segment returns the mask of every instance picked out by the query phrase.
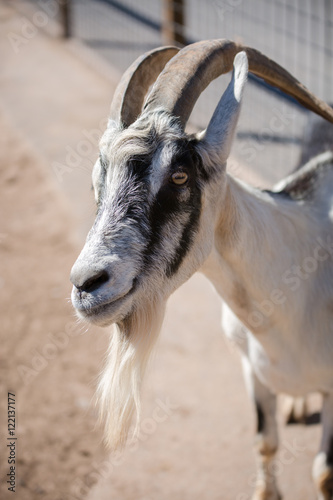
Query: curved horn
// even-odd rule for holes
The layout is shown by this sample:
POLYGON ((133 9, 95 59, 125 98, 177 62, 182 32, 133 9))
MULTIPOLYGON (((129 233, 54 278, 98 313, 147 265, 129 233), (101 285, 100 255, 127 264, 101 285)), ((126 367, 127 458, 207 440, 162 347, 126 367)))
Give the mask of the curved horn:
POLYGON ((172 114, 179 117, 184 127, 200 94, 207 87, 211 81, 219 76, 232 70, 234 57, 239 52, 245 50, 249 63, 249 71, 262 78, 268 83, 278 88, 296 99, 305 107, 311 110, 333 123, 333 109, 314 95, 302 84, 283 68, 257 50, 237 44, 228 40, 221 39, 197 42, 182 49, 166 66, 155 83, 145 102, 144 108, 149 111, 161 106, 172 114))
POLYGON ((170 47, 162 47, 148 52, 136 59, 123 75, 115 91, 111 106, 110 117, 114 120, 121 123, 126 127, 133 123, 141 112, 144 99, 150 85, 152 85, 168 61, 178 52, 179 48, 168 46, 170 47))

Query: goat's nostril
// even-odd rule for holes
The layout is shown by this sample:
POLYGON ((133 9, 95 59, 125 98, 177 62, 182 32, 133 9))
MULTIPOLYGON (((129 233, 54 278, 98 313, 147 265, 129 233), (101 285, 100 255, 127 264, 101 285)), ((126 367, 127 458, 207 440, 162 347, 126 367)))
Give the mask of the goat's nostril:
POLYGON ((86 280, 82 285, 77 287, 80 291, 91 292, 95 291, 96 290, 105 283, 109 280, 109 276, 107 272, 104 270, 86 280))

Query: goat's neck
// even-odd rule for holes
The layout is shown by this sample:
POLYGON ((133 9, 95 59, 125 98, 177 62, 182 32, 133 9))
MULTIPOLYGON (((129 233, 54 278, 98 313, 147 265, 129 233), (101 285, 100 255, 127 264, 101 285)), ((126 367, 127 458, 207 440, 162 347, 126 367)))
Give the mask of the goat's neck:
MULTIPOLYGON (((299 225, 307 224, 299 209, 295 204, 286 202, 281 198, 267 194, 246 185, 230 177, 227 177, 215 231, 215 239, 213 251, 201 270, 213 284, 218 292, 233 310, 248 327, 254 326, 247 321, 252 312, 258 309, 258 305, 272 296, 283 293, 282 275, 292 264, 290 253, 285 251, 286 244, 291 239, 295 239, 295 231, 299 225)), ((263 327, 269 327, 268 322, 263 327)))

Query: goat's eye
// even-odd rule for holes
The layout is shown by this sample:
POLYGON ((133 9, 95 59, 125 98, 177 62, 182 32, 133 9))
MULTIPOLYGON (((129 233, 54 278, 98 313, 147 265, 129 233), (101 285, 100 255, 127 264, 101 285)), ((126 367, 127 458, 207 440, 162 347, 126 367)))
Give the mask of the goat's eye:
POLYGON ((186 183, 188 179, 188 175, 184 172, 176 172, 172 174, 171 179, 174 184, 178 185, 182 185, 186 183))

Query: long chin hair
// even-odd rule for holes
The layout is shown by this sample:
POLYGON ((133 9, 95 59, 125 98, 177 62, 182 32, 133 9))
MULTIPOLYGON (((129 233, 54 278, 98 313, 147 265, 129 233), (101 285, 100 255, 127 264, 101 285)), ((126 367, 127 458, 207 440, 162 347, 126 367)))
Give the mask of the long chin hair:
POLYGON ((156 300, 145 304, 144 308, 137 309, 129 315, 126 319, 114 326, 113 334, 111 338, 106 364, 98 386, 97 394, 100 411, 100 419, 105 422, 105 441, 108 446, 114 449, 125 445, 130 430, 134 415, 136 415, 133 433, 134 437, 138 431, 140 416, 140 394, 143 377, 153 348, 158 336, 164 316, 165 306, 165 300, 156 300))

